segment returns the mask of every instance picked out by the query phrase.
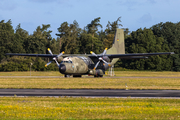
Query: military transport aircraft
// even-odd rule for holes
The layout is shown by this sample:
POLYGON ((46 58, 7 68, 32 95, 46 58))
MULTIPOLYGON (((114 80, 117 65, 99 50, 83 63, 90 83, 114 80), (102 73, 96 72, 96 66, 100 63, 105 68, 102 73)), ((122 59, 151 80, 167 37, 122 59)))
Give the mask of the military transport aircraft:
MULTIPOLYGON (((103 74, 104 76, 106 70, 113 65, 119 60, 117 59, 140 59, 149 58, 146 56, 161 55, 167 55, 174 54, 174 52, 151 53, 139 53, 125 54, 124 35, 124 30, 122 29, 117 29, 115 35, 113 44, 111 48, 107 50, 107 48, 100 54, 95 54, 95 53, 91 51, 89 55, 85 55, 83 54, 79 55, 73 54, 67 55, 62 52, 58 55, 54 55, 48 47, 48 50, 50 54, 26 54, 12 53, 8 53, 5 55, 18 56, 24 56, 41 57, 45 57, 52 58, 52 60, 54 60, 59 68, 59 72, 63 74, 64 74, 65 77, 70 77, 72 74, 74 78, 75 77, 80 77, 83 75, 94 75, 94 77, 103 77, 103 74)), ((53 61, 51 61, 44 66, 47 66, 53 61)))

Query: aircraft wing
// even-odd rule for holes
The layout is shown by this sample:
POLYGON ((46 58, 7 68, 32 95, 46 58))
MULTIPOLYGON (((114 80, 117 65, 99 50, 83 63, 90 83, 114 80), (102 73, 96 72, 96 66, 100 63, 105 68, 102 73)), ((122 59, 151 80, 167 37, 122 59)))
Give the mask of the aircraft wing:
MULTIPOLYGON (((123 54, 107 54, 104 56, 108 56, 109 58, 113 58, 128 59, 143 59, 148 58, 147 56, 162 55, 170 55, 175 53, 173 52, 164 52, 160 53, 139 53, 123 54)), ((22 56, 37 57, 43 57, 52 58, 57 56, 55 53, 54 55, 48 54, 27 54, 23 53, 25 54, 19 53, 6 53, 6 55, 15 56, 22 56)), ((91 58, 95 58, 97 57, 93 55, 89 54, 84 55, 86 54, 65 54, 63 55, 62 56, 62 57, 73 56, 87 56, 91 58)), ((98 56, 98 57, 102 57, 102 54, 100 54, 96 56, 98 56)))
MULTIPOLYGON (((52 54, 54 55, 48 54, 34 54, 20 53, 6 53, 6 55, 13 56, 23 56, 36 57, 43 57, 52 58, 57 56, 57 54, 52 54)), ((92 54, 63 54, 62 57, 75 56, 89 56, 92 54)))
POLYGON ((49 49, 51 48, 46 49, 48 50, 50 54, 35 54, 21 53, 6 53, 6 55, 13 56, 23 56, 36 57, 44 57, 51 58, 63 56, 61 57, 75 56, 79 56, 77 55, 82 56, 89 56, 85 54, 79 55, 81 54, 65 54, 64 56, 64 51, 60 53, 57 55, 58 54, 53 54, 51 50, 49 49))
MULTIPOLYGON (((104 56, 110 57, 108 58, 113 58, 128 59, 142 59, 147 58, 147 56, 162 55, 170 55, 175 53, 173 52, 164 52, 160 53, 138 53, 124 54, 107 54, 104 56)), ((97 57, 95 56, 91 55, 87 57, 93 58, 97 57)), ((102 57, 102 55, 97 55, 98 57, 102 57)))
POLYGON ((58 56, 54 54, 55 55, 47 54, 27 54, 23 53, 25 54, 17 53, 6 53, 6 55, 15 56, 23 56, 36 57, 45 57, 52 58, 58 56))

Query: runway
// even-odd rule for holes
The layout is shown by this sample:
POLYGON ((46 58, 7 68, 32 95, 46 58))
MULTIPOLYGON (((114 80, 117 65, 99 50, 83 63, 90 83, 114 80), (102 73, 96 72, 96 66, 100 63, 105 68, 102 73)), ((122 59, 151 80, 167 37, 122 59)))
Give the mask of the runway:
POLYGON ((146 97, 144 98, 150 97, 148 98, 155 97, 159 97, 164 98, 162 97, 175 98, 180 98, 180 90, 106 90, 88 89, 0 89, 0 96, 64 96, 81 97, 143 97, 141 98, 146 97))
MULTIPOLYGON (((151 98, 155 97, 166 98, 180 98, 180 90, 119 90, 113 89, 115 90, 109 89, 104 90, 96 89, 0 89, 0 96, 62 96, 83 97, 130 97, 151 98)), ((65 78, 62 76, 0 76, 0 78, 65 78)), ((180 78, 180 77, 165 77, 161 76, 155 77, 156 76, 148 77, 144 76, 140 77, 132 76, 122 76, 124 77, 119 76, 115 76, 111 77, 107 76, 102 77, 105 78, 139 78, 137 79, 146 78, 180 78)), ((89 78, 89 76, 83 76, 83 78, 89 78)), ((90 77, 94 78, 91 76, 90 76, 90 77)))

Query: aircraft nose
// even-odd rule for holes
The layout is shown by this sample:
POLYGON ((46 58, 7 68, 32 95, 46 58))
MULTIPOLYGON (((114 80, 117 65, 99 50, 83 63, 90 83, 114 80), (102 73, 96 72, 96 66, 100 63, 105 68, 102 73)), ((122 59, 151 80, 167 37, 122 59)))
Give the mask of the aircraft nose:
POLYGON ((66 66, 64 64, 60 64, 59 69, 60 73, 65 73, 66 69, 66 66))

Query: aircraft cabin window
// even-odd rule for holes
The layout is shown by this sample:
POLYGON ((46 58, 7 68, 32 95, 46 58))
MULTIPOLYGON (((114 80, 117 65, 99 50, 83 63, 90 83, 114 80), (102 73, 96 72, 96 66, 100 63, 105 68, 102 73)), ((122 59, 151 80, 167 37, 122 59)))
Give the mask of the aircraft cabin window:
POLYGON ((71 63, 72 65, 72 61, 63 61, 60 63, 71 63))

